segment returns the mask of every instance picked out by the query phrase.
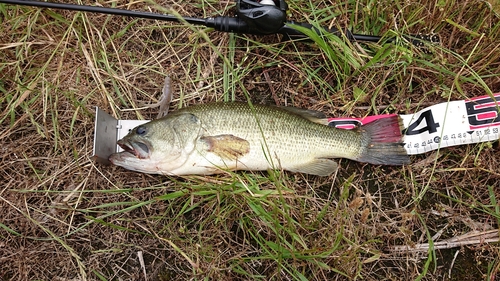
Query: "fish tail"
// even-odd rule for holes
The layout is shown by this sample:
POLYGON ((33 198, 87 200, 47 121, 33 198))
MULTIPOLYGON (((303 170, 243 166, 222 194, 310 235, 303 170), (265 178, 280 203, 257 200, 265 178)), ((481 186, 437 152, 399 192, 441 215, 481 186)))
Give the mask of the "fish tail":
POLYGON ((355 160, 362 162, 384 165, 402 165, 410 163, 410 159, 404 147, 404 143, 402 142, 401 123, 399 116, 395 115, 390 117, 379 119, 377 120, 362 126, 358 129, 362 136, 362 148, 360 156, 355 160))

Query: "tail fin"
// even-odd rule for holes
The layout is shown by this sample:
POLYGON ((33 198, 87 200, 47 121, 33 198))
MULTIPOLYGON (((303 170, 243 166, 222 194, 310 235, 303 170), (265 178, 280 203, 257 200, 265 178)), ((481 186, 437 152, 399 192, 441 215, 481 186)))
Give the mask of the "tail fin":
POLYGON ((390 117, 379 119, 377 120, 362 126, 359 129, 362 135, 362 145, 364 148, 360 156, 357 161, 383 165, 402 165, 410 163, 410 158, 403 146, 401 131, 401 125, 399 116, 395 115, 390 117))

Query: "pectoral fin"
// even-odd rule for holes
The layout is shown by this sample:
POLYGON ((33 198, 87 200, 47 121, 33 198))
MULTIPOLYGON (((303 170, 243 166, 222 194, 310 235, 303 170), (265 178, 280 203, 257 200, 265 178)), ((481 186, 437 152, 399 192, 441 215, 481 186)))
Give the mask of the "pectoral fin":
POLYGON ((207 151, 211 152, 215 154, 224 159, 232 160, 236 160, 238 157, 242 157, 250 151, 250 145, 248 141, 230 134, 225 135, 209 136, 205 136, 200 139, 205 142, 208 148, 207 151))
POLYGON ((338 169, 338 165, 334 160, 328 159, 316 159, 311 162, 305 165, 297 167, 290 169, 291 171, 296 172, 309 174, 321 176, 327 176, 333 173, 338 169))

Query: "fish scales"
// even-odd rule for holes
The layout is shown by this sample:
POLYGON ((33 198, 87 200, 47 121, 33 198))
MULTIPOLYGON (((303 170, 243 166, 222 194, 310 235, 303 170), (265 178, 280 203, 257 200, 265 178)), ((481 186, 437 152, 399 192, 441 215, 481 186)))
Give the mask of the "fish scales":
POLYGON ((312 122, 283 108, 257 105, 251 107, 243 103, 213 103, 199 105, 186 108, 187 111, 194 113, 204 121, 204 127, 209 135, 215 135, 231 133, 249 141, 252 146, 251 151, 260 155, 262 151, 262 145, 267 144, 267 149, 272 153, 278 153, 281 157, 281 161, 311 156, 335 158, 340 157, 355 157, 359 155, 361 138, 360 134, 353 131, 337 129, 312 122))

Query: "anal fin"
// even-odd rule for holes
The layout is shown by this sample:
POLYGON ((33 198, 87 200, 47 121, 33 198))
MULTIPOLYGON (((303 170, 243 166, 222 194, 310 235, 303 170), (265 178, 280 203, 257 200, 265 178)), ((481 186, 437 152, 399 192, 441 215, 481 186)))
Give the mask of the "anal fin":
POLYGON ((289 169, 290 171, 295 172, 310 174, 320 176, 327 176, 333 173, 338 169, 338 165, 337 162, 331 159, 322 158, 320 159, 315 159, 311 162, 305 165, 289 169))

